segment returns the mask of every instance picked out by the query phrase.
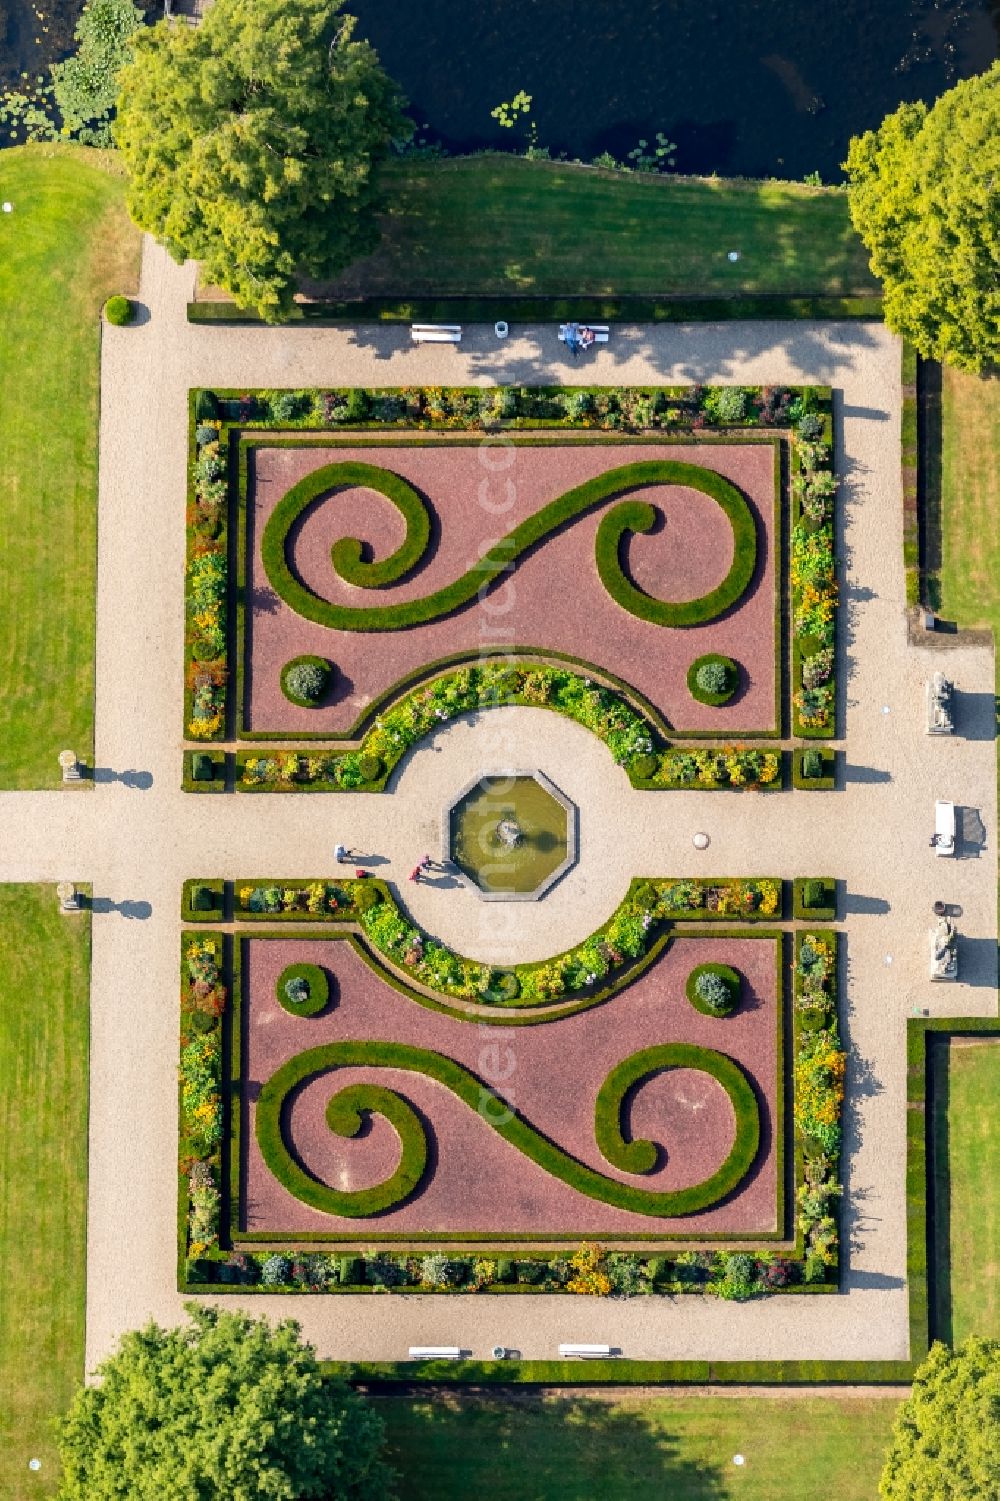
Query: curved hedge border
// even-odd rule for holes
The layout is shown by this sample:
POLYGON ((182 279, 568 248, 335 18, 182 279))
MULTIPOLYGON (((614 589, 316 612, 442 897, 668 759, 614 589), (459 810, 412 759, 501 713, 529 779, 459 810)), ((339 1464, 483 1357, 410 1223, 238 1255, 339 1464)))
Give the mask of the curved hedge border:
POLYGON ((308 654, 297 656, 291 659, 282 667, 280 675, 280 687, 285 698, 296 706, 311 709, 319 707, 334 678, 334 668, 328 658, 308 654), (321 668, 327 676, 323 691, 317 699, 310 699, 294 693, 288 686, 287 678, 292 669, 301 665, 313 665, 321 668))
POLYGON ((276 998, 285 1011, 297 1017, 309 1017, 317 1015, 324 1010, 330 999, 329 977, 320 966, 309 963, 298 963, 287 966, 279 976, 276 986, 276 998), (309 997, 304 1003, 296 1004, 287 997, 284 986, 294 979, 304 979, 309 987, 309 997))
POLYGON ((716 588, 698 599, 674 603, 657 600, 638 589, 625 574, 622 555, 629 533, 650 531, 657 511, 646 502, 627 501, 613 507, 601 520, 596 537, 596 563, 601 580, 611 597, 630 614, 662 626, 693 626, 716 618, 738 601, 750 583, 756 565, 757 531, 753 513, 736 487, 721 475, 688 462, 659 460, 622 465, 565 492, 500 539, 473 568, 449 585, 421 599, 381 606, 357 607, 333 603, 314 594, 294 574, 287 553, 290 529, 308 507, 336 485, 361 485, 378 490, 398 508, 407 524, 407 533, 401 548, 379 563, 363 562, 364 544, 357 539, 339 539, 332 551, 333 566, 344 581, 368 588, 399 581, 423 556, 430 538, 430 518, 420 494, 398 475, 371 465, 349 462, 324 466, 292 487, 276 506, 264 529, 260 553, 269 582, 283 601, 304 618, 336 630, 387 632, 433 621, 457 610, 505 575, 525 552, 594 506, 632 488, 654 484, 685 485, 708 495, 721 506, 734 530, 734 556, 729 572, 716 588))
POLYGON ((327 1213, 351 1217, 370 1216, 398 1204, 418 1186, 426 1169, 427 1147, 424 1129, 413 1108, 391 1090, 365 1083, 337 1092, 327 1109, 327 1121, 337 1134, 353 1138, 361 1128, 363 1112, 383 1114, 399 1135, 402 1151, 396 1171, 382 1183, 363 1190, 343 1191, 322 1183, 300 1167, 285 1142, 283 1126, 287 1097, 306 1080, 336 1068, 358 1066, 400 1069, 427 1075, 451 1090, 503 1138, 542 1169, 585 1196, 634 1213, 662 1217, 690 1214, 713 1204, 742 1180, 752 1164, 759 1146, 759 1112, 752 1086, 740 1067, 725 1055, 687 1043, 645 1049, 618 1064, 602 1085, 595 1108, 595 1135, 606 1156, 608 1147, 624 1158, 635 1147, 644 1160, 657 1150, 652 1142, 624 1143, 619 1114, 627 1092, 649 1073, 671 1067, 702 1068, 720 1081, 733 1102, 737 1126, 733 1147, 723 1165, 705 1181, 679 1190, 653 1191, 607 1178, 552 1143, 475 1074, 442 1054, 394 1042, 346 1041, 307 1050, 282 1065, 263 1086, 256 1108, 256 1136, 266 1165, 279 1182, 308 1205, 327 1213), (496 1116, 484 1105, 487 1097, 497 1101, 496 1116))
POLYGON ((750 1169, 759 1147, 759 1113, 753 1090, 742 1068, 726 1055, 697 1045, 680 1043, 654 1046, 636 1053, 616 1066, 599 1090, 595 1114, 595 1136, 603 1156, 614 1166, 629 1173, 649 1173, 656 1167, 661 1149, 649 1139, 625 1141, 621 1126, 622 1110, 631 1091, 653 1073, 672 1068, 691 1068, 709 1074, 721 1084, 730 1099, 736 1119, 735 1142, 724 1163, 710 1178, 695 1186, 705 1204, 714 1203, 732 1191, 750 1169))
POLYGON ((687 687, 690 694, 697 702, 714 707, 721 706, 729 702, 736 692, 740 681, 740 667, 731 657, 715 653, 699 656, 690 666, 687 673, 687 687), (729 671, 731 686, 726 692, 714 694, 705 692, 697 682, 697 674, 701 667, 709 664, 721 664, 729 671))
POLYGON ((705 963, 692 970, 686 981, 685 992, 688 1000, 695 1009, 702 1014, 717 1019, 722 1019, 736 1010, 740 1002, 742 987, 742 978, 738 971, 727 965, 716 963, 705 963), (696 983, 701 974, 715 974, 725 980, 730 987, 732 996, 731 1003, 724 1011, 717 1010, 704 1003, 697 992, 696 983))

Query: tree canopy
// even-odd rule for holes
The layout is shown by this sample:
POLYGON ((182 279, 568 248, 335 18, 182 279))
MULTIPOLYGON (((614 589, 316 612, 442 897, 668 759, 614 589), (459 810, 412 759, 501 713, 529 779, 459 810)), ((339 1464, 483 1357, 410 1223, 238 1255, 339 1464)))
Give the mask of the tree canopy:
POLYGON ((98 1384, 80 1389, 60 1429, 58 1442, 63 1472, 60 1501, 191 1501, 208 1496, 249 1501, 387 1501, 392 1475, 382 1461, 383 1425, 369 1404, 342 1382, 323 1379, 313 1349, 301 1342, 298 1325, 289 1320, 275 1326, 240 1315, 190 1304, 191 1324, 167 1331, 154 1324, 123 1337, 119 1351, 97 1370, 98 1384))
POLYGON ((976 371, 1000 359, 1000 66, 998 62, 986 74, 958 83, 929 109, 922 103, 904 104, 878 128, 852 140, 845 167, 850 179, 849 202, 852 221, 871 256, 871 269, 883 282, 884 318, 889 327, 911 340, 921 354, 976 371))
POLYGON ((880 1484, 881 1501, 979 1501, 1000 1495, 1000 1341, 972 1338, 954 1350, 936 1342, 914 1378, 911 1396, 899 1408, 880 1484))
POLYGON ((392 141, 409 133, 399 94, 367 42, 353 40, 354 19, 339 15, 343 0, 217 0, 197 28, 164 21, 135 37, 133 61, 122 71, 115 136, 131 175, 127 204, 136 223, 161 239, 175 259, 198 258, 205 277, 272 322, 290 314, 297 275, 326 280, 378 244, 376 214, 380 201, 375 174, 392 141))

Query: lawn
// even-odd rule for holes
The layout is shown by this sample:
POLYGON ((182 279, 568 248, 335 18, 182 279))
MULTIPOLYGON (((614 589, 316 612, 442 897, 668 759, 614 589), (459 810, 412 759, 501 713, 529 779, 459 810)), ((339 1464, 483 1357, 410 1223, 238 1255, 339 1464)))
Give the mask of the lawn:
POLYGON ((345 295, 644 294, 719 296, 738 294, 832 294, 876 291, 862 246, 850 225, 844 191, 788 183, 656 178, 500 155, 452 160, 392 162, 384 171, 388 208, 384 246, 337 281, 336 291, 345 295), (726 256, 731 248, 740 253, 735 265, 726 256))
POLYGON ((1000 377, 985 378, 944 367, 942 407, 942 512, 941 613, 964 627, 990 626, 1000 638, 1000 377))
POLYGON ((53 886, 0 886, 0 959, 5 979, 0 1019, 0 1076, 3 1080, 0 1150, 0 1331, 0 1493, 7 1501, 52 1494, 58 1475, 50 1428, 52 1416, 64 1410, 72 1390, 83 1374, 86 1253, 90 915, 60 916, 53 886), (42 1458, 41 1476, 28 1472, 29 1458, 42 1458))
POLYGON ((643 1395, 604 1397, 578 1393, 562 1396, 507 1395, 491 1398, 456 1398, 440 1393, 433 1397, 378 1398, 377 1407, 386 1421, 393 1463, 401 1474, 400 1501, 435 1501, 445 1493, 455 1501, 487 1495, 491 1501, 595 1501, 601 1497, 656 1501, 816 1501, 816 1497, 836 1497, 838 1501, 872 1501, 896 1404, 890 1398, 850 1399, 811 1397, 743 1398, 643 1395), (738 1452, 746 1459, 740 1468, 732 1462, 738 1452))
POLYGON ((52 786, 59 777, 56 756, 67 746, 92 762, 100 308, 108 293, 133 288, 137 274, 139 237, 126 220, 122 179, 108 169, 102 154, 76 148, 5 149, 0 156, 0 199, 13 203, 13 213, 0 216, 0 475, 0 615, 7 624, 0 650, 0 785, 9 788, 52 786))
POLYGON ((1000 1042, 954 1043, 936 1061, 935 1093, 939 1103, 935 1127, 937 1150, 945 1149, 946 1170, 939 1169, 936 1190, 941 1203, 936 1260, 942 1271, 938 1302, 938 1334, 957 1342, 973 1334, 1000 1339, 1000 1042))

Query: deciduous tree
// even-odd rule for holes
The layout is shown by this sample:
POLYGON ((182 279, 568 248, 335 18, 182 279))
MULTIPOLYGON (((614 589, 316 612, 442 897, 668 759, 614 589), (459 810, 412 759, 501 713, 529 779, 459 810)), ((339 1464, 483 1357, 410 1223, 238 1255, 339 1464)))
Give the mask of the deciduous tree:
POLYGON ((326 279, 377 245, 378 169, 393 139, 408 132, 397 89, 366 42, 353 40, 354 19, 339 14, 343 0, 217 0, 197 28, 164 22, 136 37, 133 62, 123 71, 115 135, 131 175, 128 202, 134 222, 159 237, 176 259, 197 258, 205 277, 272 322, 290 314, 297 275, 326 279))
POLYGON ((878 1492, 883 1501, 979 1501, 1000 1495, 1000 1341, 972 1338, 954 1350, 936 1342, 914 1378, 911 1396, 899 1408, 878 1492))
POLYGON ((290 1320, 275 1326, 240 1315, 190 1304, 191 1324, 168 1331, 153 1324, 123 1337, 119 1351, 97 1370, 97 1384, 80 1389, 60 1430, 59 1445, 63 1474, 59 1501, 192 1501, 203 1496, 233 1501, 388 1501, 391 1473, 382 1461, 382 1422, 368 1403, 340 1382, 323 1379, 313 1349, 301 1342, 298 1326, 290 1320))
POLYGON ((1000 359, 1000 66, 997 62, 989 72, 956 85, 929 109, 922 103, 904 104, 878 128, 852 140, 845 166, 850 178, 849 201, 852 222, 871 254, 871 269, 883 282, 884 318, 890 328, 910 339, 921 354, 976 371, 1000 359))

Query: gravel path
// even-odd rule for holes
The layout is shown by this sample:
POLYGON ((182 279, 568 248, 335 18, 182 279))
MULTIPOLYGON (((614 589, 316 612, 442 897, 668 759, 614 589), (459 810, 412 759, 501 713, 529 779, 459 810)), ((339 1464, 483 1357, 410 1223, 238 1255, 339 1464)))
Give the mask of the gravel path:
POLYGON ((582 862, 540 905, 480 904, 471 893, 427 885, 405 888, 416 921, 481 957, 542 956, 587 935, 608 912, 634 873, 829 873, 847 882, 847 1033, 851 1048, 846 1214, 850 1256, 844 1297, 768 1299, 735 1308, 706 1299, 608 1301, 559 1298, 246 1298, 254 1312, 296 1316, 325 1357, 398 1359, 411 1343, 455 1344, 482 1357, 499 1341, 532 1357, 552 1356, 560 1339, 613 1344, 629 1356, 653 1358, 895 1358, 906 1354, 904 1179, 905 1018, 916 1005, 941 1015, 995 1013, 996 829, 992 651, 963 644, 947 654, 946 669, 959 683, 959 737, 931 742, 923 734, 923 680, 939 661, 933 650, 908 647, 902 604, 898 342, 873 323, 615 327, 607 349, 574 366, 550 328, 524 328, 499 347, 489 329, 470 329, 461 348, 411 347, 406 329, 191 328, 183 317, 193 275, 147 244, 140 297, 152 316, 139 327, 105 330, 102 391, 96 751, 102 778, 92 795, 0 794, 3 880, 91 880, 105 915, 94 916, 93 945, 87 1368, 109 1351, 124 1328, 181 1316, 175 1273, 177 954, 181 879, 191 875, 323 873, 336 840, 385 855, 382 873, 398 881, 434 838, 442 795, 476 772, 518 758, 542 766, 581 807, 582 862), (508 709, 453 726, 410 760, 393 798, 190 798, 179 792, 185 431, 187 387, 470 382, 790 382, 807 379, 835 386, 846 535, 846 787, 836 795, 645 794, 632 791, 600 745, 579 727, 538 711, 508 709), (927 848, 935 795, 980 809, 987 842, 982 856, 944 863, 927 848), (925 977, 931 901, 941 896, 962 906, 962 984, 933 987, 925 977), (704 827, 713 837, 707 856, 691 848, 690 833, 704 827))

